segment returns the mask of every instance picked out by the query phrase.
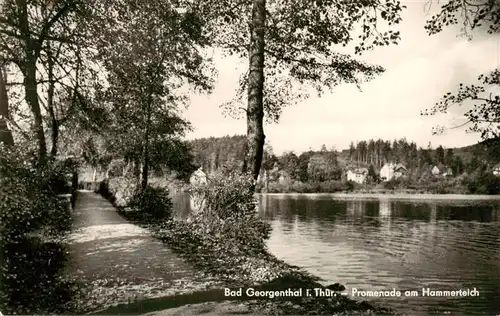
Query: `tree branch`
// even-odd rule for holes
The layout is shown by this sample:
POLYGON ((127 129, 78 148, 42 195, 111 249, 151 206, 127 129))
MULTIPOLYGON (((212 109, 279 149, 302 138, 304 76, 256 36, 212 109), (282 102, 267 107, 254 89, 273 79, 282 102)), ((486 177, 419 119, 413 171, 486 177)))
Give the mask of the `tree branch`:
POLYGON ((473 123, 469 120, 465 121, 467 122, 454 126, 453 126, 448 129, 455 129, 460 128, 471 123, 473 123))
POLYGON ((43 26, 38 39, 35 46, 34 52, 36 57, 38 57, 43 43, 46 39, 48 35, 48 33, 51 27, 60 19, 72 8, 76 5, 74 0, 68 0, 62 8, 58 11, 57 11, 55 15, 46 22, 43 26))

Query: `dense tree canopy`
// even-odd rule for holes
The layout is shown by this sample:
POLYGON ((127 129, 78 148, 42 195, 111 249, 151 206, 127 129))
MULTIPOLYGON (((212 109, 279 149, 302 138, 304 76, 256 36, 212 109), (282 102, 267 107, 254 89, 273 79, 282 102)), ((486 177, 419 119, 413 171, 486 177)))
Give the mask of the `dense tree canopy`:
POLYGON ((82 94, 79 85, 83 76, 87 75, 82 66, 82 62, 92 55, 88 45, 92 37, 87 26, 92 15, 90 11, 92 3, 85 1, 62 0, 58 1, 32 1, 28 0, 16 1, 7 0, 3 2, 0 12, 0 63, 13 71, 20 74, 22 79, 21 99, 27 104, 30 115, 26 116, 26 108, 20 109, 18 119, 26 119, 33 128, 37 140, 39 160, 44 161, 47 155, 47 143, 45 135, 45 127, 50 126, 52 130, 53 153, 57 153, 58 128, 69 117, 66 112, 72 112, 67 109, 82 100, 82 94))
POLYGON ((201 35, 201 27, 192 13, 178 8, 170 1, 145 2, 130 0, 109 0, 96 2, 80 1, 27 1, 6 1, 0 10, 0 62, 18 81, 9 82, 11 99, 10 115, 4 116, 15 128, 16 134, 24 136, 24 141, 31 142, 35 136, 39 160, 45 161, 49 150, 51 156, 71 154, 81 156, 91 165, 105 165, 114 158, 125 158, 141 164, 146 183, 150 158, 159 169, 166 164, 193 169, 182 160, 190 161, 187 145, 179 139, 190 126, 179 114, 179 108, 186 100, 186 94, 177 91, 187 86, 206 91, 211 89, 213 77, 210 60, 202 51, 206 41, 201 35), (45 138, 50 135, 50 142, 45 138))
POLYGON ((188 22, 189 14, 180 13, 167 1, 144 2, 140 1, 117 1, 115 6, 120 13, 102 34, 99 43, 100 57, 107 72, 108 87, 103 89, 100 95, 102 101, 108 104, 112 118, 106 130, 112 137, 106 137, 109 151, 141 166, 142 170, 142 185, 144 189, 147 185, 150 166, 160 169, 164 166, 180 167, 182 158, 187 158, 187 155, 180 155, 179 147, 186 147, 180 139, 190 127, 189 123, 180 117, 178 107, 186 98, 177 90, 185 84, 191 84, 196 88, 210 91, 212 83, 210 68, 205 67, 205 58, 196 47, 204 44, 188 22))
MULTIPOLYGON (((263 118, 277 121, 284 107, 307 97, 314 91, 321 93, 343 83, 361 84, 384 71, 382 67, 365 63, 344 52, 350 47, 355 55, 375 47, 399 43, 400 36, 395 26, 401 21, 400 13, 404 7, 397 0, 379 1, 295 1, 234 0, 212 1, 191 0, 181 1, 156 0, 148 3, 136 0, 108 0, 97 2, 7 0, 0 10, 0 62, 5 69, 21 78, 20 82, 10 82, 11 115, 2 115, 28 140, 35 136, 39 160, 47 156, 72 153, 83 156, 92 165, 105 164, 118 157, 133 162, 141 169, 146 184, 149 167, 167 166, 189 170, 195 167, 182 161, 191 161, 188 145, 181 139, 191 125, 181 117, 179 109, 187 99, 184 88, 188 86, 204 91, 211 91, 214 75, 206 48, 220 48, 226 54, 234 54, 249 60, 248 71, 243 74, 239 91, 231 107, 246 101, 247 139, 235 141, 233 147, 220 144, 207 156, 195 154, 195 163, 209 171, 231 164, 246 167, 256 178, 262 168, 267 171, 277 166, 294 179, 319 181, 338 178, 339 156, 332 150, 310 151, 299 155, 291 152, 278 157, 264 146, 263 118)), ((385 141, 373 139, 350 144, 348 160, 378 169, 387 161, 407 163, 411 169, 434 163, 453 164, 457 157, 444 150, 417 149, 416 145, 405 140, 385 141)), ((480 77, 481 85, 461 86, 457 94, 448 93, 429 113, 445 112, 453 105, 471 101, 475 106, 465 115, 473 130, 481 132, 484 138, 498 138, 499 118, 499 97, 489 90, 499 85, 499 74, 498 70, 480 77)), ((494 33, 498 31, 499 8, 495 1, 475 2, 449 1, 438 15, 431 18, 426 28, 430 34, 439 33, 445 25, 463 23, 464 31, 476 30, 494 33)), ((195 153, 201 152, 206 141, 200 140, 191 144, 195 153)))
POLYGON ((193 152, 195 164, 203 169, 205 172, 210 173, 215 172, 225 166, 237 166, 241 168, 244 158, 244 151, 246 139, 244 136, 237 135, 233 136, 227 136, 219 138, 214 137, 197 139, 190 142, 190 146, 193 152))

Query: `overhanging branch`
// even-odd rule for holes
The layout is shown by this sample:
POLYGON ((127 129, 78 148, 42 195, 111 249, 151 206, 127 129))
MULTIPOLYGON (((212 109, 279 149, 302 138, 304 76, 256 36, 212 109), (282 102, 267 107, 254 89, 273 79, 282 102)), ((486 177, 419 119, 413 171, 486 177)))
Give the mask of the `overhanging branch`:
POLYGON ((43 26, 38 39, 34 50, 35 56, 37 56, 38 58, 43 42, 47 39, 48 33, 49 31, 54 24, 66 14, 67 14, 69 10, 75 6, 75 1, 71 0, 68 0, 63 7, 59 9, 54 16, 47 21, 43 26))

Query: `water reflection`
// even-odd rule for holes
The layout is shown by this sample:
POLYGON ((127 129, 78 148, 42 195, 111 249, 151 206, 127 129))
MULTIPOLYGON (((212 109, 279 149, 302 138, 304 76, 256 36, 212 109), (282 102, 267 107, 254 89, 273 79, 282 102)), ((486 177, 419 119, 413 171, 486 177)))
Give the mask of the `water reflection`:
POLYGON ((383 218, 387 218, 391 216, 391 204, 389 200, 387 199, 381 199, 379 202, 379 212, 381 217, 383 218))
POLYGON ((189 193, 182 192, 177 194, 172 195, 173 208, 174 212, 173 216, 179 218, 186 218, 189 214, 191 207, 191 200, 189 194, 189 193))
MULTIPOLYGON (((399 311, 423 314, 448 312, 457 315, 500 313, 500 202, 493 200, 469 199, 465 197, 436 200, 395 199, 387 196, 366 199, 349 197, 343 198, 327 195, 258 195, 258 210, 261 217, 272 224, 273 231, 268 244, 272 253, 289 263, 300 266, 321 277, 328 283, 342 282, 348 289, 355 287, 366 290, 381 290, 392 289, 421 291, 422 286, 438 290, 453 290, 476 287, 481 294, 479 298, 470 297, 450 298, 437 297, 385 298, 378 301, 381 305, 388 305, 399 311)), ((189 196, 184 202, 185 208, 181 213, 189 214, 189 196)))
POLYGON ((459 205, 452 207, 447 207, 443 205, 437 206, 439 210, 437 213, 437 219, 440 220, 474 221, 485 222, 497 221, 498 219, 496 214, 498 211, 498 206, 486 205, 476 205, 472 207, 469 205, 459 205))
POLYGON ((298 265, 324 278, 327 283, 342 282, 349 288, 355 287, 368 290, 402 289, 419 290, 423 287, 430 287, 437 290, 451 290, 476 287, 481 294, 479 298, 470 297, 456 298, 418 297, 380 300, 380 304, 388 304, 399 310, 425 314, 433 312, 451 312, 455 314, 492 314, 500 311, 500 229, 498 201, 463 200, 430 201, 394 200, 389 197, 365 200, 349 198, 341 199, 326 195, 310 199, 307 195, 290 197, 284 195, 260 196, 259 211, 262 217, 270 222, 274 228, 269 244, 270 250, 280 258, 292 264, 298 265))

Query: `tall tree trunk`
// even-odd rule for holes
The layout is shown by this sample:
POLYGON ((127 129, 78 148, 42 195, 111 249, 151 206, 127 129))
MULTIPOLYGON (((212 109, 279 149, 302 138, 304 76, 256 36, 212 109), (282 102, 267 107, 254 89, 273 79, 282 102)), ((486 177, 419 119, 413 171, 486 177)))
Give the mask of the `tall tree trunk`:
POLYGON ((250 30, 249 65, 248 88, 247 123, 247 144, 245 161, 243 170, 246 172, 251 172, 255 180, 258 178, 263 158, 263 150, 265 139, 263 127, 264 110, 263 105, 264 73, 264 50, 265 44, 264 40, 265 30, 266 8, 266 0, 253 0, 252 18, 250 30))
POLYGON ((34 124, 35 134, 37 138, 38 144, 38 158, 40 163, 45 163, 47 156, 47 149, 45 137, 44 133, 43 122, 40 105, 38 98, 36 78, 36 59, 32 56, 26 64, 26 67, 24 73, 24 84, 25 90, 26 100, 31 109, 34 116, 34 124))
POLYGON ((20 33, 24 46, 24 62, 21 66, 24 78, 25 99, 33 114, 34 118, 34 127, 35 133, 38 143, 38 161, 42 164, 46 162, 47 154, 47 149, 43 125, 43 120, 40 107, 37 90, 36 73, 36 65, 40 48, 36 40, 32 38, 33 33, 30 29, 28 1, 24 0, 16 0, 18 10, 19 28, 20 33))
POLYGON ((53 159, 57 154, 57 147, 59 131, 59 126, 55 112, 54 107, 54 97, 55 83, 53 69, 53 60, 49 50, 48 59, 48 77, 49 83, 47 95, 47 106, 48 110, 51 120, 51 126, 52 146, 50 151, 50 155, 53 159))
POLYGON ((51 158, 55 158, 57 154, 58 149, 57 146, 59 133, 59 129, 57 121, 55 118, 52 118, 52 125, 51 123, 52 131, 52 145, 50 153, 51 158))
POLYGON ((14 144, 12 133, 7 124, 7 120, 9 117, 9 112, 8 99, 6 87, 6 73, 4 73, 4 68, 0 66, 0 142, 10 146, 14 144))
POLYGON ((219 170, 220 164, 220 149, 218 149, 216 153, 215 162, 215 171, 219 170))
POLYGON ((141 186, 142 190, 146 189, 148 184, 149 162, 149 133, 151 121, 151 108, 152 98, 151 93, 147 100, 146 119, 146 123, 144 136, 143 155, 142 177, 141 186))
POLYGON ((146 190, 148 183, 149 163, 149 128, 147 125, 146 129, 144 142, 142 169, 142 177, 141 186, 142 190, 146 190))

